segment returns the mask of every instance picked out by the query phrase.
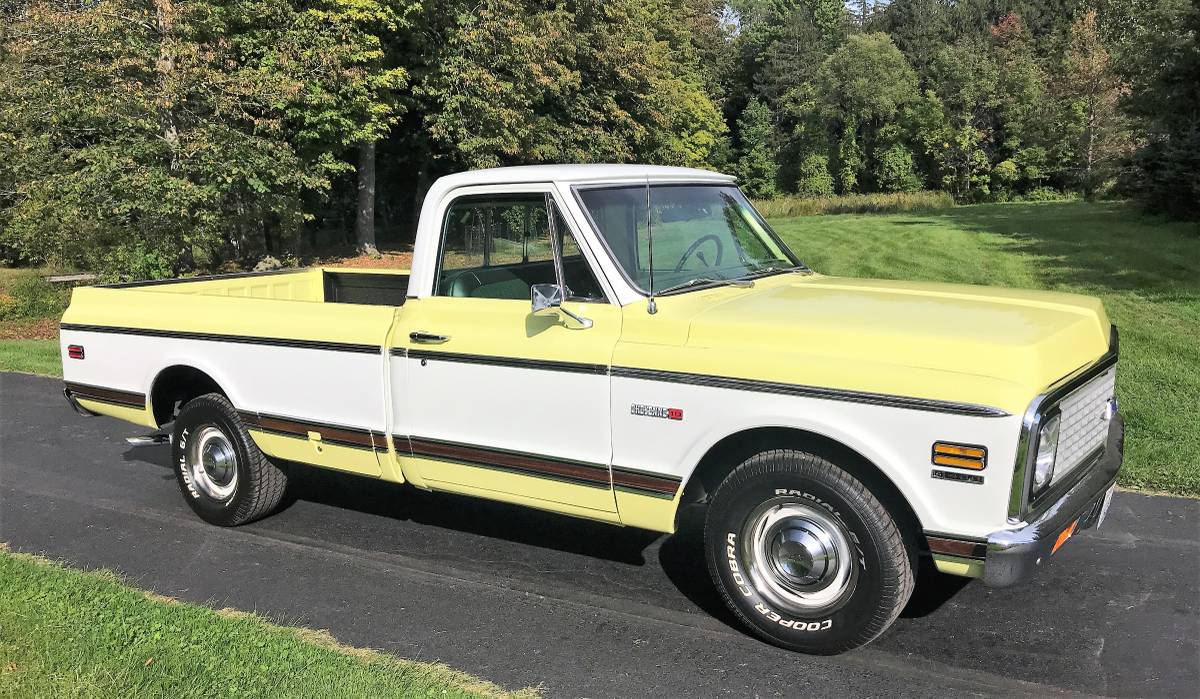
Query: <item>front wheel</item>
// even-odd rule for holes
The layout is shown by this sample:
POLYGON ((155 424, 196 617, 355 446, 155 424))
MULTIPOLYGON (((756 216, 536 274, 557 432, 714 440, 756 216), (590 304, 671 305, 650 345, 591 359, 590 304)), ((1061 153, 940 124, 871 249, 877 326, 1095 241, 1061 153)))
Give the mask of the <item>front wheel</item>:
POLYGON ((783 449, 760 453, 740 464, 719 486, 708 509, 704 538, 710 573, 720 593, 737 617, 755 634, 776 645, 808 653, 835 654, 863 645, 880 635, 895 620, 911 595, 914 579, 911 560, 898 527, 886 509, 862 483, 830 461, 808 452, 783 449))
POLYGON ((246 430, 235 409, 223 395, 212 393, 192 399, 182 407, 175 421, 172 443, 172 454, 178 482, 185 499, 196 514, 209 523, 224 526, 237 526, 263 517, 275 510, 283 498, 287 483, 287 474, 264 456, 246 430))

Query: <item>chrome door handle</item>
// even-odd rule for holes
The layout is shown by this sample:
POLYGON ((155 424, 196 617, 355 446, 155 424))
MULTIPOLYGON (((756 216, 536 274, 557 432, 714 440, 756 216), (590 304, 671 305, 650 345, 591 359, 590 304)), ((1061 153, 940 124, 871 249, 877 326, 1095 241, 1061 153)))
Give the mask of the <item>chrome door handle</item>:
POLYGON ((409 334, 410 340, 417 343, 432 344, 439 344, 444 343, 450 339, 449 336, 430 333, 422 331, 414 331, 409 334))

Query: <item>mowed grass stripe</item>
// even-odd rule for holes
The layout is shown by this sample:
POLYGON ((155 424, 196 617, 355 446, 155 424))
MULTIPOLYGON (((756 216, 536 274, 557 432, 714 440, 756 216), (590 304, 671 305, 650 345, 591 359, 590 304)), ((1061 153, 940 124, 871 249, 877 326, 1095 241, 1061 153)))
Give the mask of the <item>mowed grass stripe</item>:
POLYGON ((1063 291, 1098 296, 1121 331, 1121 363, 1118 375, 1118 396, 1129 427, 1125 464, 1120 481, 1122 485, 1187 495, 1200 496, 1200 228, 1196 223, 1166 222, 1141 215, 1125 204, 1061 203, 974 205, 929 214, 851 215, 772 219, 771 223, 802 260, 820 272, 832 275, 978 284, 1063 291))
POLYGON ((32 556, 7 552, 0 544, 0 697, 351 697, 535 697, 533 689, 509 694, 497 686, 438 664, 402 660, 379 652, 343 647, 324 633, 276 626, 255 615, 176 602, 127 587, 113 573, 76 571, 32 556))
POLYGON ((62 377, 62 365, 60 357, 59 341, 55 339, 47 340, 0 340, 0 371, 10 371, 56 377, 62 377))

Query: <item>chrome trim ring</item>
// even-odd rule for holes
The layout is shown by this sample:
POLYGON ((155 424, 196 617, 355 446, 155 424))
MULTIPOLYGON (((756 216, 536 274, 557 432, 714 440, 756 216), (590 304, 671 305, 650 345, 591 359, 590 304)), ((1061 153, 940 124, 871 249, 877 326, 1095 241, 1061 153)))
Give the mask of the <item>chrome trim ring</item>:
POLYGON ((858 569, 849 532, 841 521, 820 506, 789 498, 775 498, 759 506, 747 518, 742 532, 739 555, 750 582, 760 595, 775 607, 799 615, 808 616, 829 612, 839 607, 849 598, 857 583, 858 569))
POLYGON ((238 475, 236 450, 231 442, 221 429, 212 424, 200 426, 193 439, 189 440, 185 457, 185 462, 193 483, 204 493, 215 500, 222 501, 229 499, 237 489, 238 475))

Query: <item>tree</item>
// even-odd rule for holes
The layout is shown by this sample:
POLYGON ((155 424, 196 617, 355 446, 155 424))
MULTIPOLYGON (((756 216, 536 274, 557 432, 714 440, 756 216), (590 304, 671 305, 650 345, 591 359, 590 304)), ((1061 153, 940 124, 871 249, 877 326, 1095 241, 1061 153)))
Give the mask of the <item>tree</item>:
POLYGON ((1033 41, 1020 15, 1011 11, 990 28, 992 57, 997 69, 995 89, 997 94, 996 117, 998 157, 1014 156, 1025 143, 1038 143, 1044 117, 1045 77, 1033 54, 1033 41))
MULTIPOLYGON (((263 252, 280 253, 294 240, 306 217, 304 197, 327 192, 333 177, 351 167, 337 156, 361 126, 360 111, 351 107, 357 88, 346 84, 371 46, 328 6, 297 7, 281 0, 230 0, 223 3, 114 0, 78 5, 35 0, 24 6, 7 5, 0 77, 0 132, 6 133, 2 179, 14 183, 5 214, 4 240, 30 260, 106 270, 118 276, 177 273, 196 267, 215 268, 226 260, 251 261, 263 252)), ((370 70, 370 82, 389 80, 370 70)))
POLYGON ((1164 32, 1154 55, 1158 58, 1156 65, 1142 73, 1148 78, 1138 97, 1131 101, 1132 112, 1144 119, 1145 144, 1138 153, 1135 162, 1141 170, 1135 191, 1154 209, 1181 218, 1200 219, 1200 8, 1193 3, 1189 8, 1173 8, 1163 16, 1165 26, 1179 27, 1182 31, 1164 32))
POLYGON ((818 109, 825 119, 833 142, 837 143, 837 164, 835 168, 840 191, 846 193, 857 191, 865 168, 875 155, 876 138, 880 130, 895 121, 903 108, 917 98, 917 78, 904 57, 885 33, 852 36, 822 64, 814 82, 818 98, 818 109))
POLYGON ((1118 109, 1119 100, 1127 93, 1128 88, 1114 71, 1109 55, 1098 35, 1096 11, 1089 10, 1076 19, 1071 28, 1064 64, 1064 92, 1077 118, 1079 133, 1076 161, 1077 180, 1085 196, 1090 199, 1094 197, 1101 184, 1112 175, 1112 167, 1129 152, 1130 143, 1124 117, 1118 109))
POLYGON ((753 99, 739 118, 737 132, 740 143, 740 155, 736 164, 736 171, 741 186, 751 197, 768 198, 777 194, 776 178, 777 174, 777 165, 771 143, 773 132, 770 110, 761 101, 753 99))
POLYGON ((943 0, 892 0, 876 17, 875 28, 889 35, 922 80, 927 79, 931 61, 938 51, 952 40, 953 34, 950 24, 949 4, 943 0))
POLYGON ((700 70, 691 31, 695 18, 676 0, 661 0, 649 3, 630 0, 578 0, 548 9, 520 0, 486 0, 481 4, 465 3, 451 14, 451 22, 438 24, 446 9, 440 6, 430 21, 438 38, 428 47, 427 64, 416 89, 434 147, 456 166, 473 167, 546 162, 628 162, 636 160, 673 165, 704 165, 726 132, 720 112, 706 91, 706 75, 700 70))
POLYGON ((931 65, 931 82, 944 122, 930 126, 933 130, 923 137, 938 161, 942 184, 957 197, 965 199, 986 195, 991 160, 990 153, 994 148, 998 127, 997 113, 1000 103, 998 86, 999 72, 987 41, 980 37, 969 40, 962 40, 941 50, 931 65))

